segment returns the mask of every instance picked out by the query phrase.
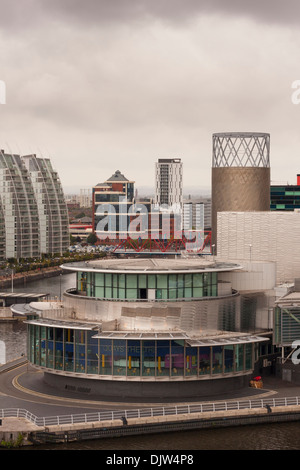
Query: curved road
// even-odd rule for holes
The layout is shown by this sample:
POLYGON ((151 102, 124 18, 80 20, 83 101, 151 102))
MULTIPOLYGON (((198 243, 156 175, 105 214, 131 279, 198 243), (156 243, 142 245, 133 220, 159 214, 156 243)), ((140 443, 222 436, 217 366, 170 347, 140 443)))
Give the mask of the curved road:
MULTIPOLYGON (((173 402, 163 403, 137 403, 136 399, 130 402, 104 401, 95 396, 85 396, 61 390, 57 390, 44 383, 43 378, 43 373, 34 368, 28 364, 18 365, 10 370, 4 370, 0 371, 0 409, 15 408, 19 408, 24 409, 39 417, 69 415, 83 413, 90 413, 96 411, 118 410, 135 409, 145 407, 171 406, 177 404, 173 402)), ((228 394, 225 396, 212 399, 208 397, 207 400, 203 399, 201 401, 221 401, 261 398, 272 396, 276 397, 289 396, 300 396, 300 388, 289 383, 281 381, 275 378, 267 378, 264 382, 264 389, 256 389, 250 388, 235 396, 228 394)), ((186 400, 182 403, 190 403, 194 400, 186 400)))
MULTIPOLYGON (((11 370, 0 373, 0 409, 15 408, 23 408, 39 417, 46 416, 68 415, 72 414, 87 413, 116 409, 123 409, 135 408, 143 406, 152 406, 149 404, 137 404, 136 401, 132 403, 107 402, 103 401, 96 397, 86 397, 78 394, 74 394, 54 389, 43 382, 43 373, 35 369, 28 364, 15 367, 11 370)), ((159 404, 154 405, 159 407, 159 404)))

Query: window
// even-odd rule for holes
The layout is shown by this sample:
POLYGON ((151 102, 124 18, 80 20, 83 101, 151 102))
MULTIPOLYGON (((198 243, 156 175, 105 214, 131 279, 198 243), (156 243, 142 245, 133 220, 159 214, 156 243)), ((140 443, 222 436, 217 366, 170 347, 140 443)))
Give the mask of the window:
POLYGON ((171 375, 174 376, 180 376, 184 375, 184 341, 171 341, 171 375))
POLYGON ((99 351, 98 348, 98 339, 94 338, 93 339, 94 332, 92 331, 88 331, 87 334, 87 373, 92 374, 97 374, 98 372, 99 351))
POLYGON ((54 367, 54 334, 53 329, 54 328, 50 327, 48 328, 47 329, 47 337, 46 341, 47 347, 47 367, 52 368, 54 367))
POLYGON ((75 370, 74 369, 74 330, 69 328, 64 330, 64 370, 71 371, 75 370))
POLYGON ((212 373, 214 374, 218 374, 222 373, 223 369, 223 348, 220 346, 214 346, 212 349, 212 373))
POLYGON ((201 375, 210 374, 211 366, 211 348, 209 347, 200 347, 199 350, 199 375, 201 375))
POLYGON ((168 341, 158 341, 157 344, 157 376, 169 376, 170 374, 170 342, 168 341))
POLYGON ((198 353, 197 348, 193 347, 186 347, 185 362, 185 374, 188 376, 193 375, 197 375, 198 365, 198 353))
POLYGON ((236 345, 236 371, 242 371, 244 368, 244 345, 236 345))
POLYGON ((200 298, 204 296, 217 296, 217 273, 166 274, 123 274, 101 273, 89 273, 79 272, 77 278, 77 289, 79 293, 85 293, 89 296, 98 298, 117 299, 145 299, 149 298, 149 290, 152 290, 151 297, 153 299, 156 291, 155 298, 159 300, 168 300, 200 298))
POLYGON ((127 288, 135 288, 136 290, 137 286, 137 275, 135 275, 129 274, 131 275, 127 275, 126 278, 127 288))
POLYGON ((140 341, 135 341, 129 340, 127 344, 127 375, 130 376, 139 376, 140 374, 140 360, 141 356, 140 347, 140 341))
POLYGON ((155 376, 155 341, 142 341, 142 375, 145 376, 155 376))
POLYGON ((186 298, 191 298, 192 296, 192 274, 185 274, 185 280, 184 278, 185 283, 185 287, 184 296, 186 298))
POLYGON ((75 330, 75 371, 85 373, 85 359, 86 355, 85 346, 85 332, 80 330, 75 330))
POLYGON ((225 345, 224 348, 224 372, 226 373, 230 372, 233 372, 234 368, 234 346, 232 345, 225 345))
POLYGON ((252 344, 246 344, 245 347, 245 369, 248 370, 252 369, 252 344))
POLYGON ((148 275, 148 288, 153 289, 157 288, 156 287, 156 276, 154 275, 148 275))
POLYGON ((126 341, 124 340, 113 340, 113 375, 126 375, 126 341))
POLYGON ((101 339, 100 342, 100 356, 99 373, 103 375, 111 375, 112 373, 112 340, 105 339, 101 339))

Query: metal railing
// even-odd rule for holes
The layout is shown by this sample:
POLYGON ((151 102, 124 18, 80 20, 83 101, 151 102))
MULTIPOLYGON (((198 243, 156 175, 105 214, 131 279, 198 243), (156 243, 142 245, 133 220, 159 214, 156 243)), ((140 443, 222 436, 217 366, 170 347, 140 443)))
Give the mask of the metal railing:
POLYGON ((130 299, 126 298, 119 298, 99 297, 83 295, 77 292, 82 292, 75 288, 70 288, 65 290, 64 295, 69 297, 76 296, 76 298, 87 300, 99 300, 104 301, 115 302, 136 303, 134 302, 143 303, 155 303, 178 302, 192 302, 202 300, 217 300, 226 298, 231 297, 236 297, 240 295, 238 291, 234 289, 231 289, 231 293, 227 294, 211 296, 191 297, 183 297, 160 299, 157 298, 153 299, 144 299, 134 298, 130 299))
POLYGON ((144 408, 132 410, 127 410, 105 411, 72 415, 37 417, 27 410, 15 408, 0 409, 0 418, 10 417, 21 418, 25 418, 37 426, 45 427, 48 426, 55 426, 67 424, 74 424, 121 420, 124 418, 129 419, 134 419, 152 417, 188 415, 193 419, 193 414, 206 412, 231 411, 237 410, 271 408, 286 406, 300 406, 300 397, 287 397, 283 398, 275 398, 233 401, 179 405, 164 407, 160 407, 144 408))

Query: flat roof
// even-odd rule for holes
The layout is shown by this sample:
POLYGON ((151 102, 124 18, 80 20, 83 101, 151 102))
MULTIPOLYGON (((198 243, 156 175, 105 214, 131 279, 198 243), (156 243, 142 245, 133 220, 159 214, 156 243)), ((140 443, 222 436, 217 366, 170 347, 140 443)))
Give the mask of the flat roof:
POLYGON ((42 326, 53 327, 57 327, 66 329, 70 329, 91 330, 99 329, 101 325, 97 324, 93 324, 73 321, 69 321, 50 319, 36 318, 38 319, 24 321, 24 323, 29 324, 42 326))
POLYGON ((239 344, 243 344, 268 341, 271 339, 265 337, 249 335, 247 336, 240 336, 242 337, 235 336, 212 338, 195 339, 187 340, 188 344, 192 347, 207 346, 211 346, 239 344))
POLYGON ((19 297, 24 298, 38 298, 46 296, 50 294, 36 293, 26 293, 8 292, 0 292, 0 298, 15 298, 19 297))
MULTIPOLYGON (((228 334, 212 334, 212 336, 198 335, 192 338, 188 333, 181 331, 127 331, 100 331, 93 336, 94 339, 134 340, 184 340, 191 347, 219 346, 237 344, 245 344, 269 341, 271 338, 255 335, 234 333, 228 334)), ((23 322, 27 324, 51 327, 56 327, 68 329, 77 329, 93 331, 101 328, 100 324, 61 320, 37 318, 23 322)))
POLYGON ((173 339, 187 340, 189 337, 186 333, 173 331, 171 332, 148 332, 136 331, 132 332, 128 331, 106 331, 98 333, 92 337, 99 339, 125 339, 140 340, 138 339, 147 340, 151 340, 158 339, 162 340, 164 339, 168 340, 173 339))
POLYGON ((288 293, 277 300, 275 302, 276 305, 284 307, 292 307, 299 308, 300 304, 300 292, 297 291, 293 291, 288 293))
POLYGON ((216 261, 196 256, 198 257, 184 258, 178 257, 173 259, 167 258, 136 258, 95 260, 84 262, 62 264, 60 268, 72 271, 100 272, 117 273, 123 272, 144 274, 149 273, 178 273, 201 272, 211 272, 230 271, 239 269, 243 269, 241 265, 235 263, 216 261))

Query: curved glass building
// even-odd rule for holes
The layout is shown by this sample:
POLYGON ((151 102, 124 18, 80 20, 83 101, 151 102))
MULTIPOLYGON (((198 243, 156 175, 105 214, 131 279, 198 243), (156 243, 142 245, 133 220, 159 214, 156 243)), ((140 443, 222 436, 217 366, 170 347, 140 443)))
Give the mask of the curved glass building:
POLYGON ((76 273, 77 285, 65 292, 62 303, 32 303, 26 306, 14 305, 13 312, 26 314, 28 327, 28 359, 36 367, 44 371, 44 379, 48 384, 66 389, 109 397, 161 399, 208 396, 248 386, 258 356, 259 343, 269 341, 262 333, 241 332, 241 297, 228 280, 228 273, 238 273, 242 266, 230 263, 219 263, 200 258, 179 258, 110 259, 65 265, 63 269, 76 273))

